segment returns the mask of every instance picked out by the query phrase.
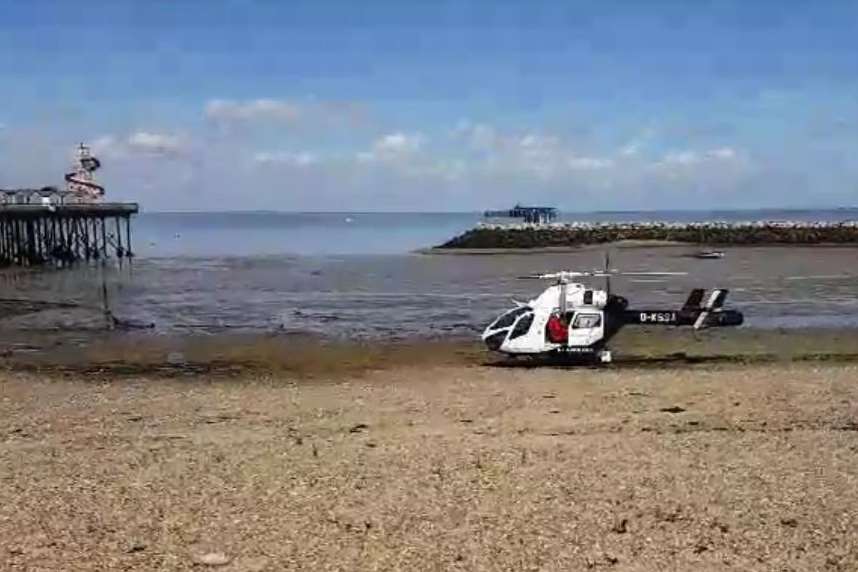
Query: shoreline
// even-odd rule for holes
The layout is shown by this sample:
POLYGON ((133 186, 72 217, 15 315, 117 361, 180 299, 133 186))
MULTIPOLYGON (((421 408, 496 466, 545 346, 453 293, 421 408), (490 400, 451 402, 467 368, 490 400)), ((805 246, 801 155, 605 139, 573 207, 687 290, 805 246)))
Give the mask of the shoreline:
POLYGON ((412 254, 429 255, 491 255, 550 254, 565 254, 579 252, 596 251, 606 249, 632 250, 637 249, 684 249, 690 252, 696 252, 702 248, 718 248, 743 249, 762 248, 785 249, 798 247, 823 250, 828 249, 858 249, 858 242, 852 243, 830 243, 824 242, 808 244, 770 243, 696 243, 661 240, 619 240, 605 243, 586 243, 564 246, 504 247, 451 247, 439 246, 417 249, 412 254))
MULTIPOLYGON (((5 335, 2 340, 6 349, 0 355, 0 371, 36 372, 61 375, 92 374, 123 377, 145 375, 196 377, 211 375, 234 377, 249 374, 274 374, 311 379, 342 375, 358 375, 410 366, 425 367, 579 367, 573 363, 508 357, 488 351, 477 338, 463 337, 425 339, 358 341, 326 339, 308 335, 286 334, 152 335, 132 333, 101 332, 71 339, 58 333, 5 335)), ((616 362, 603 369, 682 369, 730 364, 858 363, 858 328, 755 329, 707 330, 695 333, 682 329, 641 328, 623 330, 611 343, 616 362)))

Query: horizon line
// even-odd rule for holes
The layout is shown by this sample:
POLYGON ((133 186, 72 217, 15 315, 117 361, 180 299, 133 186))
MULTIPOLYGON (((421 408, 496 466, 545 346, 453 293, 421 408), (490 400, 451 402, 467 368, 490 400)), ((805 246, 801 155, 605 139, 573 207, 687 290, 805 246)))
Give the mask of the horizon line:
MULTIPOLYGON (((380 210, 376 211, 352 210, 295 210, 261 209, 209 210, 147 210, 141 207, 140 214, 291 214, 370 215, 389 214, 460 215, 470 214, 482 216, 484 212, 496 210, 501 211, 509 209, 462 210, 438 211, 404 210, 380 210)), ((858 206, 798 207, 749 207, 727 208, 679 208, 645 209, 565 210, 558 207, 557 211, 562 214, 613 214, 636 213, 682 213, 750 212, 767 211, 802 212, 823 211, 843 211, 858 210, 858 206)))

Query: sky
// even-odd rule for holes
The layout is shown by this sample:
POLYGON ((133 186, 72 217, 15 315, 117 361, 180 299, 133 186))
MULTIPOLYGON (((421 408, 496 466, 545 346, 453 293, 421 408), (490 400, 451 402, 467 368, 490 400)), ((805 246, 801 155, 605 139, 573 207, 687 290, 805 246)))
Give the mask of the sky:
POLYGON ((716 1, 367 0, 363 2, 324 0, 91 0, 87 2, 0 0, 0 187, 61 185, 77 142, 89 143, 104 166, 96 175, 107 188, 107 200, 135 200, 147 210, 466 211, 508 207, 517 202, 553 205, 569 211, 857 206, 858 200, 858 2, 716 1))

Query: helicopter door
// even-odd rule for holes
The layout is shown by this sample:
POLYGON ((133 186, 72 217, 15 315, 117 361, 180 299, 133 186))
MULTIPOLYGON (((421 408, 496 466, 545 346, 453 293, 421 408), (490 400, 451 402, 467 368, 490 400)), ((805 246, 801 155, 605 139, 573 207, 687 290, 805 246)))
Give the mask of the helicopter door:
POLYGON ((570 326, 568 346, 586 347, 594 344, 601 340, 604 336, 604 326, 602 312, 587 311, 585 312, 576 312, 570 326))

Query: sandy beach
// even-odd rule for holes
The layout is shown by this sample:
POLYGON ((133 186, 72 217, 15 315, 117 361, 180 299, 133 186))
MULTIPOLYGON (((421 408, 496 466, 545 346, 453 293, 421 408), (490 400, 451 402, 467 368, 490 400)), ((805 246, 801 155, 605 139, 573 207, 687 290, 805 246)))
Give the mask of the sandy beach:
MULTIPOLYGON (((751 325, 736 329, 688 330, 630 326, 611 341, 616 363, 600 368, 506 359, 488 353, 477 340, 478 326, 495 314, 500 291, 524 297, 532 288, 509 277, 557 265, 557 255, 385 259, 372 280, 357 261, 303 266, 306 293, 281 292, 282 261, 255 261, 261 274, 234 274, 237 262, 201 263, 180 280, 166 267, 140 264, 134 284, 111 298, 117 316, 140 323, 156 310, 166 316, 157 328, 105 328, 105 315, 93 299, 68 307, 20 303, 34 292, 88 291, 74 274, 25 274, 9 293, 0 330, 0 570, 552 570, 855 570, 858 563, 853 531, 858 519, 858 472, 852 459, 858 448, 858 329, 854 328, 854 281, 842 272, 854 259, 851 249, 747 249, 732 251, 722 265, 700 264, 678 248, 626 249, 622 257, 634 267, 689 270, 689 281, 666 288, 662 282, 625 284, 645 304, 676 303, 699 284, 729 285, 751 325), (224 327, 184 331, 183 326, 227 314, 226 324, 254 311, 263 316, 246 331, 224 327), (478 285, 477 293, 453 283, 414 288, 409 277, 430 272, 478 285), (218 272, 260 281, 249 290, 225 288, 218 272), (328 297, 312 293, 343 278, 357 290, 328 297), (152 285, 141 310, 122 302, 125 296, 152 285), (232 299, 201 290, 205 284, 231 293, 232 299), (274 307, 285 317, 279 326, 270 320, 274 307)), ((602 253, 586 250, 561 256, 564 264, 592 268, 602 253)))
POLYGON ((7 570, 182 570, 216 568, 224 570, 722 570, 854 570, 858 564, 854 532, 858 517, 858 469, 853 461, 858 445, 857 366, 851 362, 700 363, 680 367, 568 368, 501 367, 477 362, 465 350, 445 359, 405 363, 396 358, 370 367, 242 372, 231 375, 184 375, 8 371, 0 375, 0 568, 7 570))

